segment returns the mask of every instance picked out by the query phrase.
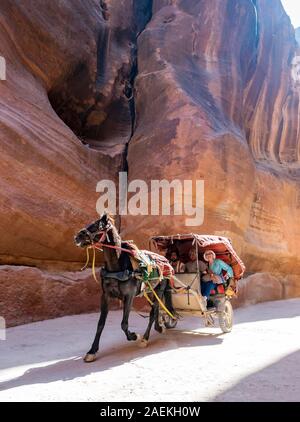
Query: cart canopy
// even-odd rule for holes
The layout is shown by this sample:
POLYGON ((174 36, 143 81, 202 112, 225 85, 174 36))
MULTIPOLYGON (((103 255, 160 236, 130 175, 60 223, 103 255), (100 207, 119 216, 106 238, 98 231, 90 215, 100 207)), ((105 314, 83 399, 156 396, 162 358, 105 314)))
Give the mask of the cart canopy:
POLYGON ((214 251, 218 259, 221 259, 232 267, 235 279, 238 280, 242 277, 245 271, 245 265, 234 250, 229 238, 212 235, 201 235, 192 233, 190 234, 180 234, 169 236, 154 236, 150 238, 150 249, 159 252, 165 251, 167 259, 170 253, 175 250, 179 253, 180 259, 184 262, 188 261, 188 253, 191 247, 197 247, 198 251, 199 259, 203 259, 203 253, 209 249, 214 251))

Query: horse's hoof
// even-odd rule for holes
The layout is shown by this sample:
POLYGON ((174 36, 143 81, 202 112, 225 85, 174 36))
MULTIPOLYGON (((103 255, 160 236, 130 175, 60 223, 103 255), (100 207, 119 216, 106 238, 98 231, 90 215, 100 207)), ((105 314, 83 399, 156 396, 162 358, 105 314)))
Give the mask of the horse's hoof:
POLYGON ((155 329, 158 333, 163 334, 166 332, 165 326, 156 326, 155 329))
POLYGON ((93 362, 96 360, 97 355, 95 354, 91 354, 87 353, 84 358, 84 362, 88 363, 93 362))
POLYGON ((138 342, 139 342, 143 339, 142 338, 140 334, 136 334, 136 338, 137 337, 135 341, 138 342))
POLYGON ((148 340, 147 340, 143 338, 139 343, 139 345, 138 343, 139 347, 144 348, 146 348, 148 344, 148 340))
POLYGON ((161 334, 165 334, 166 332, 167 331, 165 326, 161 326, 161 330, 162 328, 161 333, 161 334))

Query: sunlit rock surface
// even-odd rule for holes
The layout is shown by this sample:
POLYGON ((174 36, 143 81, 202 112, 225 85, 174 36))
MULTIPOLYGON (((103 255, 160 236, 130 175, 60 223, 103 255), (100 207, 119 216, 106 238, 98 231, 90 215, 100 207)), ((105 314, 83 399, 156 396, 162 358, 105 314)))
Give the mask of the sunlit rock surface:
POLYGON ((215 233, 229 236, 244 260, 249 271, 300 275, 300 264, 298 253, 300 238, 298 223, 300 215, 299 118, 299 80, 294 77, 293 64, 298 54, 294 30, 280 2, 256 1, 205 2, 191 1, 154 1, 152 19, 138 39, 139 72, 136 79, 137 116, 136 129, 129 145, 129 179, 205 179, 205 211, 204 224, 198 227, 185 227, 185 217, 128 217, 122 219, 122 228, 127 237, 137 236, 140 243, 153 233, 167 234, 184 232, 215 233))
MULTIPOLYGON (((8 80, 0 82, 0 149, 2 158, 0 172, 0 258, 2 264, 36 266, 40 270, 79 270, 85 254, 73 245, 73 234, 96 216, 96 183, 102 179, 116 180, 118 171, 128 171, 128 180, 201 179, 205 181, 205 210, 203 223, 190 228, 185 225, 186 216, 123 216, 119 222, 123 235, 146 247, 149 235, 191 232, 228 235, 251 273, 259 272, 281 281, 283 298, 299 294, 300 261, 298 255, 300 243, 299 219, 300 215, 299 116, 300 81, 297 75, 299 52, 294 30, 279 0, 230 0, 226 1, 166 0, 105 0, 68 0, 60 3, 31 0, 16 2, 8 0, 0 4, 0 55, 6 58, 8 80)), ((15 302, 19 313, 27 316, 26 302, 15 302)), ((66 313, 77 312, 71 301, 65 308, 66 313)), ((46 276, 43 291, 46 296, 49 283, 46 276)), ((252 278, 252 288, 262 282, 252 278)), ((45 311, 40 318, 53 315, 45 311)))

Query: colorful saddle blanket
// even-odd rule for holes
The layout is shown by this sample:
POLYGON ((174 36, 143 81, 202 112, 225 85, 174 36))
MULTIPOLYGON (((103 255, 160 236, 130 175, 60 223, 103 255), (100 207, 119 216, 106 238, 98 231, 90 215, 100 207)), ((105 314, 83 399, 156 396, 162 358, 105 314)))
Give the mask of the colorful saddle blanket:
POLYGON ((140 270, 145 281, 154 280, 161 280, 165 278, 169 279, 172 285, 173 281, 174 269, 166 258, 160 255, 150 251, 146 250, 142 250, 138 249, 134 243, 126 241, 126 248, 131 251, 130 259, 134 270, 140 270))

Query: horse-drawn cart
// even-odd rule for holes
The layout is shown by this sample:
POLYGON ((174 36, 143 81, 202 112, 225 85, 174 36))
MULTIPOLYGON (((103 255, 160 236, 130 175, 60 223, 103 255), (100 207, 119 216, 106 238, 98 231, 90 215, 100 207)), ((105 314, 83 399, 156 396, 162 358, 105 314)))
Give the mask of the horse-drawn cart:
MULTIPOLYGON (((179 317, 186 314, 205 318, 206 325, 210 326, 214 326, 217 319, 221 329, 225 334, 231 331, 233 323, 233 310, 230 301, 233 296, 237 293, 237 283, 243 275, 245 270, 245 266, 234 250, 230 240, 225 237, 205 235, 190 234, 186 235, 162 236, 155 236, 150 239, 150 249, 158 253, 162 253, 167 256, 175 249, 182 263, 188 262, 188 253, 191 248, 195 248, 198 260, 202 261, 205 250, 211 250, 215 252, 216 258, 220 259, 232 267, 234 276, 228 280, 223 284, 218 285, 211 293, 208 307, 201 294, 201 275, 198 265, 196 272, 175 273, 172 289, 172 300, 174 309, 179 317)), ((175 328, 178 319, 173 319, 161 309, 160 312, 160 317, 166 328, 175 328)))
POLYGON ((140 344, 146 347, 153 323, 155 330, 161 333, 163 329, 163 325, 167 328, 175 328, 179 316, 186 314, 204 317, 208 325, 213 325, 217 316, 222 332, 230 332, 232 327, 232 308, 230 302, 231 295, 236 291, 236 283, 242 276, 245 269, 244 265, 233 249, 230 240, 224 237, 197 235, 155 236, 150 239, 150 251, 140 250, 132 241, 122 241, 114 224, 114 219, 105 212, 101 217, 78 232, 74 238, 75 243, 78 247, 86 248, 87 260, 84 269, 89 263, 89 249, 93 250, 92 268, 94 277, 97 282, 95 270, 95 250, 103 250, 105 265, 101 272, 101 285, 102 289, 101 304, 101 311, 94 340, 90 349, 84 358, 85 362, 92 362, 96 359, 100 338, 105 324, 109 309, 109 298, 117 298, 123 302, 123 315, 121 327, 125 334, 128 341, 135 341, 139 338, 137 334, 128 329, 128 320, 134 298, 143 295, 151 305, 148 324, 140 344), (211 298, 211 307, 204 303, 204 299, 201 294, 202 275, 199 270, 204 251, 210 264, 206 271, 210 284, 203 286, 210 289, 206 296, 211 298), (187 262, 188 273, 174 274, 174 267, 168 260, 168 254, 175 247, 182 262, 187 262), (226 269, 231 278, 225 281, 219 270, 214 270, 213 264, 217 264, 226 269), (191 268, 187 259, 193 247, 193 263, 197 261, 197 266, 191 268), (215 283, 215 277, 220 277, 222 286, 216 279, 217 288, 212 296, 211 288, 215 283), (214 254, 219 260, 212 261, 214 254))

